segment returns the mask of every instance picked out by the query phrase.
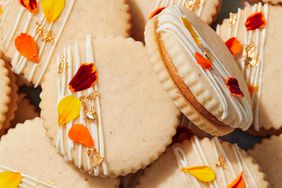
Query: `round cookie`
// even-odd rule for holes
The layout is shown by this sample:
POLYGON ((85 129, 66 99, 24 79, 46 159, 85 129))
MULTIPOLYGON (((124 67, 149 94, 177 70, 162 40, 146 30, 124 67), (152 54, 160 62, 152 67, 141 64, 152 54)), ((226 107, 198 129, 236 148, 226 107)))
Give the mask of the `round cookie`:
POLYGON ((52 139, 52 143, 67 161, 72 161, 76 166, 93 175, 108 176, 124 175, 135 172, 149 164, 159 156, 171 142, 173 136, 179 123, 178 117, 180 113, 161 86, 152 69, 145 48, 142 43, 120 37, 112 37, 93 39, 88 35, 86 39, 64 49, 57 56, 53 64, 42 85, 41 102, 41 117, 43 118, 48 137, 52 139))
POLYGON ((58 49, 70 45, 72 40, 82 40, 82 37, 89 33, 95 36, 119 35, 128 36, 131 27, 129 22, 130 18, 128 7, 124 0, 110 0, 106 1, 102 0, 82 0, 78 1, 74 0, 43 0, 38 3, 32 0, 22 1, 23 5, 17 0, 10 0, 9 3, 5 8, 10 11, 3 11, 1 28, 2 30, 2 38, 1 42, 7 56, 11 58, 12 67, 14 72, 18 74, 23 74, 25 78, 36 86, 40 85, 49 66, 52 58, 58 49))
POLYGON ((18 124, 15 129, 10 129, 7 135, 3 136, 0 143, 0 172, 12 171, 8 169, 14 169, 24 175, 23 180, 27 180, 20 183, 28 187, 27 182, 38 183, 40 182, 30 179, 33 178, 40 180, 47 187, 75 187, 88 188, 92 187, 107 188, 117 188, 119 184, 118 179, 105 178, 91 177, 85 174, 82 175, 78 170, 74 169, 61 158, 50 144, 48 139, 45 135, 44 129, 42 126, 42 120, 38 118, 31 121, 27 121, 23 124, 18 124))
POLYGON ((16 103, 18 96, 17 97, 17 92, 18 88, 15 83, 15 78, 10 69, 9 64, 0 59, 0 69, 1 85, 2 87, 0 97, 1 104, 0 117, 0 136, 1 136, 6 133, 6 132, 11 126, 11 122, 14 117, 14 113, 17 108, 17 103, 16 103))
POLYGON ((267 3, 272 3, 274 5, 279 5, 277 4, 281 5, 282 4, 282 0, 250 0, 253 2, 257 2, 255 3, 262 1, 260 2, 267 3))
MULTIPOLYGON (((192 188, 196 187, 200 187, 204 188, 209 187, 226 187, 236 180, 237 178, 242 180, 237 182, 241 187, 268 188, 269 184, 265 180, 265 175, 259 171, 259 166, 254 162, 253 158, 249 156, 236 145, 232 145, 228 143, 222 143, 216 138, 199 140, 196 136, 191 139, 168 148, 166 152, 155 162, 151 166, 145 170, 144 176, 140 177, 138 188, 156 187, 161 188, 167 188, 171 187, 184 188, 188 186, 192 188), (215 176, 215 178, 208 178, 207 183, 200 180, 198 180, 204 177, 200 175, 201 173, 214 174, 206 176, 215 176), (203 167, 208 168, 213 172, 205 171, 207 170, 202 171, 203 167), (187 169, 187 173, 182 172, 182 168, 187 169), (189 174, 195 172, 195 177, 189 174), (242 182, 244 181, 245 186, 242 186, 242 182), (199 174, 198 179, 196 179, 197 174, 199 174)), ((237 186, 229 186, 233 188, 237 186)))
POLYGON ((12 122, 11 123, 12 127, 14 127, 19 123, 23 123, 27 120, 31 120, 37 117, 39 117, 39 113, 37 111, 36 107, 32 104, 31 103, 29 99, 27 98, 25 94, 21 94, 18 99, 17 104, 18 107, 16 111, 15 112, 15 116, 12 122))
POLYGON ((265 173, 269 182, 270 183, 272 188, 280 188, 282 185, 281 180, 281 176, 282 156, 282 145, 281 147, 282 139, 282 135, 278 136, 272 136, 272 137, 268 139, 264 139, 261 143, 257 144, 256 144, 254 148, 248 151, 249 154, 254 157, 254 158, 261 167, 262 169, 265 173))
POLYGON ((170 7, 165 9, 148 22, 145 33, 146 46, 152 63, 161 83, 174 102, 188 118, 196 125, 203 130, 212 135, 223 135, 232 132, 234 128, 248 129, 252 121, 252 112, 250 102, 250 98, 247 87, 242 74, 236 64, 234 59, 222 41, 211 28, 199 19, 193 12, 180 7, 170 7))
POLYGON ((177 5, 185 7, 192 10, 199 16, 203 19, 203 21, 209 24, 211 24, 215 19, 219 11, 221 6, 222 0, 145 0, 147 1, 141 0, 129 0, 130 10, 131 8, 132 20, 132 35, 134 39, 142 41, 144 40, 144 30, 146 23, 149 19, 151 13, 159 8, 175 5, 177 5))
POLYGON ((282 7, 259 3, 250 7, 246 7, 244 10, 238 9, 237 14, 231 14, 230 18, 223 21, 222 25, 217 27, 217 32, 222 39, 230 46, 233 46, 233 52, 240 68, 244 74, 246 80, 252 97, 254 120, 253 124, 251 133, 261 134, 272 133, 282 128, 282 117, 279 109, 282 102, 282 98, 278 86, 282 84, 282 80, 280 79, 282 62, 280 58, 281 52, 278 47, 282 45, 282 39, 279 33, 282 26, 280 19, 282 15, 282 7))

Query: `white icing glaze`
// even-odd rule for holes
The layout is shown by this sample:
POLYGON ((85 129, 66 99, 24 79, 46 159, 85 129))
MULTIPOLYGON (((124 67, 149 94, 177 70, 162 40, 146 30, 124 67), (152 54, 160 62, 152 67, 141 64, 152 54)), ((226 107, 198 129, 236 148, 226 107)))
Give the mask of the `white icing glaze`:
MULTIPOLYGON (((19 185, 20 188, 32 188, 30 187, 35 188, 55 188, 55 186, 36 179, 32 177, 22 173, 20 173, 22 177, 21 181, 19 185)), ((5 167, 1 165, 0 166, 0 172, 17 172, 18 174, 18 171, 5 167)))
MULTIPOLYGON (((244 25, 240 25, 243 13, 245 21, 248 17, 246 9, 243 11, 240 9, 238 9, 238 13, 236 15, 236 24, 234 28, 234 26, 230 26, 227 39, 234 37, 238 38, 238 33, 240 28, 244 27, 244 39, 243 44, 248 45, 252 42, 256 43, 257 48, 257 52, 260 58, 260 62, 255 66, 247 66, 242 57, 239 57, 237 60, 239 65, 241 69, 244 74, 246 81, 253 86, 258 86, 258 91, 253 94, 252 99, 253 110, 254 118, 254 127, 256 131, 260 130, 259 114, 260 110, 260 105, 259 101, 261 96, 262 80, 263 74, 262 74, 264 63, 264 51, 266 38, 267 26, 263 29, 257 29, 253 31, 248 31, 244 25)), ((259 12, 263 12, 265 16, 266 21, 268 21, 269 4, 262 5, 262 3, 257 3, 252 8, 252 13, 259 12)), ((217 28, 217 32, 220 36, 219 26, 217 28)))
POLYGON ((232 96, 229 91, 225 84, 226 79, 232 76, 221 63, 206 43, 200 36, 195 28, 194 29, 202 43, 203 47, 207 48, 211 53, 213 61, 213 68, 210 70, 203 70, 196 62, 194 55, 197 52, 201 53, 204 56, 202 49, 196 44, 196 42, 191 34, 186 28, 182 22, 181 18, 186 16, 176 7, 171 7, 164 10, 158 17, 158 27, 157 32, 161 34, 167 33, 173 36, 190 56, 194 61, 196 66, 198 66, 201 72, 207 79, 212 87, 214 91, 217 95, 223 110, 221 118, 217 119, 234 128, 240 128, 244 130, 248 129, 252 121, 252 111, 248 102, 245 97, 240 98, 232 96), (231 109, 236 113, 230 114, 231 109), (229 117, 232 115, 234 117, 229 117))
MULTIPOLYGON (((157 0, 155 7, 155 9, 156 9, 160 7, 166 7, 175 5, 180 6, 185 6, 185 2, 187 2, 187 0, 157 0)), ((202 16, 203 10, 203 8, 206 2, 206 0, 200 0, 201 2, 199 9, 195 12, 198 16, 202 16)))
MULTIPOLYGON (((14 25, 10 32, 8 32, 4 38, 3 43, 4 49, 7 50, 12 43, 12 40, 15 36, 17 30, 21 21, 25 18, 24 13, 28 14, 25 25, 21 33, 32 33, 32 36, 36 42, 39 38, 39 37, 35 30, 33 31, 29 31, 29 26, 31 22, 33 15, 33 14, 29 12, 26 8, 22 7, 21 6, 14 25)), ((65 17, 58 31, 54 42, 51 49, 45 62, 41 62, 39 63, 44 65, 43 66, 41 71, 35 83, 35 87, 37 87, 40 83, 42 79, 46 72, 54 53, 55 49, 62 34, 65 26, 69 18, 74 5, 76 1, 75 0, 71 0, 67 2, 70 5, 66 8, 65 8, 67 12, 65 17)), ((21 56, 18 51, 16 51, 12 59, 12 65, 13 71, 17 73, 17 74, 21 74, 23 71, 28 61, 25 57, 21 56)), ((47 21, 44 17, 43 13, 40 13, 40 17, 39 22, 42 26, 46 26, 48 29, 49 32, 56 23, 52 23, 48 25, 47 21)), ((30 81, 33 79, 34 75, 37 70, 38 66, 35 62, 33 64, 27 79, 30 81)), ((43 42, 39 52, 39 60, 40 58, 44 52, 45 47, 47 42, 43 42)), ((4 21, 5 17, 3 17, 4 21)))
MULTIPOLYGON (((191 144, 192 150, 196 155, 198 159, 203 165, 208 166, 212 166, 208 162, 207 155, 215 155, 217 159, 220 153, 223 156, 229 168, 225 169, 220 168, 220 175, 216 175, 216 179, 212 182, 208 184, 210 188, 215 187, 220 188, 220 182, 221 180, 226 188, 231 182, 226 182, 228 181, 226 171, 230 171, 232 179, 236 179, 243 170, 245 174, 243 174, 246 185, 247 188, 258 188, 257 184, 252 173, 247 165, 241 152, 237 145, 232 145, 233 154, 236 158, 237 162, 236 164, 240 167, 240 171, 236 172, 232 164, 228 158, 218 138, 216 137, 211 140, 212 145, 214 153, 205 154, 199 140, 196 136, 191 139, 191 144), (251 182, 248 182, 250 178, 251 182)), ((178 146, 173 146, 172 149, 180 169, 195 166, 189 162, 189 155, 183 149, 178 146)), ((183 175, 187 184, 192 182, 195 187, 201 187, 199 182, 193 177, 183 172, 183 175), (187 181, 187 177, 188 178, 193 181, 187 181)), ((228 153, 229 157, 232 153, 228 153)))
MULTIPOLYGON (((64 135, 68 135, 68 131, 70 130, 71 126, 77 123, 85 125, 88 129, 90 133, 94 140, 95 147, 98 152, 100 152, 101 157, 105 158, 105 149, 102 117, 101 110, 100 99, 97 95, 96 99, 91 101, 95 105, 97 116, 97 121, 90 122, 85 120, 83 111, 82 109, 80 113, 80 117, 72 122, 67 123, 66 129, 60 126, 58 129, 56 147, 58 152, 65 156, 65 160, 72 160, 71 156, 73 148, 78 147, 78 156, 76 161, 73 161, 78 168, 82 168, 82 164, 87 164, 87 171, 91 169, 90 159, 87 153, 89 148, 85 147, 80 144, 72 142, 68 137, 69 136, 64 137, 64 135), (68 140, 67 141, 67 148, 64 148, 64 139, 68 140)), ((65 56, 68 64, 67 71, 65 66, 64 71, 58 80, 58 102, 64 97, 69 95, 77 95, 68 89, 68 83, 70 82, 74 75, 72 71, 77 72, 81 64, 79 45, 76 43, 73 47, 71 46, 64 50, 64 58, 65 56), (72 52, 74 52, 74 58, 72 53, 72 52)), ((86 38, 85 48, 86 50, 86 61, 89 63, 94 63, 94 51, 91 37, 89 34, 86 38)), ((98 91, 98 81, 93 88, 89 88, 88 90, 79 92, 77 94, 78 98, 82 96, 87 95, 95 91, 98 91)), ((108 169, 105 159, 101 165, 104 175, 108 175, 108 169)), ((94 175, 97 176, 99 175, 99 166, 94 168, 94 175)), ((59 54, 57 57, 57 66, 59 66, 61 60, 59 54)))

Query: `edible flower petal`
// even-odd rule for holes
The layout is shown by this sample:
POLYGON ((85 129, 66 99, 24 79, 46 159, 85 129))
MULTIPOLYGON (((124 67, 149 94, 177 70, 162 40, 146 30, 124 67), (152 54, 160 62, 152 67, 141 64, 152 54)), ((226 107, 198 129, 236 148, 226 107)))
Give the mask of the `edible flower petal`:
POLYGON ((195 166, 197 167, 193 167, 183 168, 182 171, 189 174, 193 176, 200 181, 203 182, 207 183, 210 182, 214 181, 216 175, 215 174, 215 173, 210 167, 206 166, 195 166))

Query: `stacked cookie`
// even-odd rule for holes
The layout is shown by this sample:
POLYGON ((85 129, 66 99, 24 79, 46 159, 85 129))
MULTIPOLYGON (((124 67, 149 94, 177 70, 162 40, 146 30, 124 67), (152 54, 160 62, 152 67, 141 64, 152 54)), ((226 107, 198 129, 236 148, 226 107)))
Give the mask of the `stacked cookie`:
POLYGON ((279 153, 268 163, 263 162, 268 155, 261 153, 267 142, 271 142, 268 153, 275 152, 279 146, 279 137, 273 137, 259 145, 248 153, 242 150, 238 145, 222 141, 219 137, 232 133, 235 129, 259 136, 279 135, 281 130, 279 111, 279 102, 281 98, 275 89, 279 87, 279 48, 282 44, 278 35, 281 24, 278 20, 282 9, 280 5, 255 3, 233 13, 214 30, 208 25, 217 20, 223 2, 219 0, 151 0, 147 2, 139 0, 95 0, 91 1, 83 0, 5 0, 0 2, 2 64, 0 71, 3 88, 0 97, 3 106, 0 119, 0 132, 2 136, 0 142, 0 187, 119 187, 176 187, 228 187, 232 188, 255 187, 260 188, 279 187, 278 176, 274 175, 279 166, 281 157, 279 153), (36 95, 40 92, 40 101, 36 100, 36 95), (269 170, 269 165, 278 166, 269 170))

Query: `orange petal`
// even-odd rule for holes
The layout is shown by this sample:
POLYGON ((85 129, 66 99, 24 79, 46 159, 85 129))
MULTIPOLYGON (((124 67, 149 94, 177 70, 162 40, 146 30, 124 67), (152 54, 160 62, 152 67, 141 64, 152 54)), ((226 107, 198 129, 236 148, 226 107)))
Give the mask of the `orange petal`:
POLYGON ((210 60, 201 55, 201 54, 197 52, 195 53, 195 57, 197 61, 197 62, 202 68, 206 70, 210 70, 212 68, 212 64, 210 60))
POLYGON ((89 132, 88 128, 83 125, 79 124, 77 124, 72 126, 68 134, 69 138, 75 142, 76 142, 90 148, 94 147, 94 141, 92 137, 89 132))
POLYGON ((239 40, 235 37, 230 38, 226 43, 225 43, 229 50, 232 54, 233 55, 235 56, 241 53, 243 49, 242 45, 239 40))
POLYGON ((251 96, 254 96, 252 95, 258 91, 258 86, 254 86, 250 84, 248 84, 248 89, 251 96))
POLYGON ((37 0, 19 0, 19 1, 21 4, 23 6, 31 12, 31 13, 36 14, 38 13, 38 5, 37 0))
POLYGON ((90 64, 82 64, 77 72, 69 84, 69 87, 72 92, 77 92, 85 90, 92 87, 97 81, 98 76, 97 73, 95 65, 92 63, 90 64))
POLYGON ((231 95, 241 97, 245 96, 244 95, 239 86, 238 80, 235 78, 231 77, 226 80, 226 84, 231 94, 231 95))
POLYGON ((37 46, 33 38, 29 35, 25 33, 21 33, 15 40, 15 45, 20 54, 27 58, 29 60, 34 62, 38 64, 39 63, 38 54, 37 46))
POLYGON ((151 19, 155 16, 161 13, 166 7, 161 7, 159 8, 158 8, 151 13, 149 17, 149 19, 151 19))
POLYGON ((22 179, 22 175, 19 173, 14 172, 10 172, 6 171, 8 172, 1 172, 0 175, 0 187, 3 188, 18 188, 20 183, 22 179))
POLYGON ((243 172, 241 172, 241 173, 230 185, 229 184, 227 188, 245 188, 245 182, 243 176, 243 172))
POLYGON ((261 29, 265 27, 266 25, 266 20, 263 12, 258 12, 253 14, 248 17, 245 23, 245 26, 249 32, 249 30, 261 29))

